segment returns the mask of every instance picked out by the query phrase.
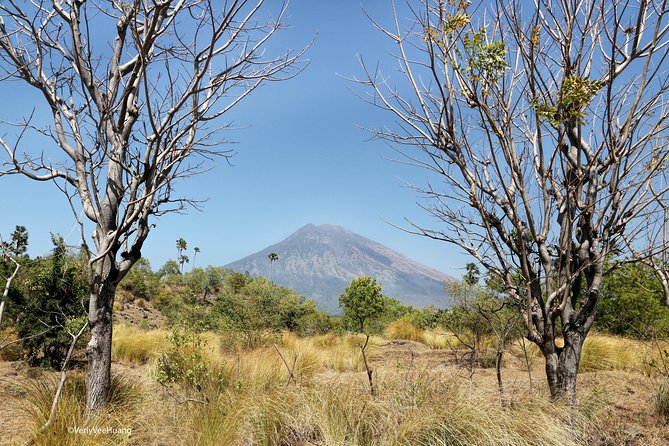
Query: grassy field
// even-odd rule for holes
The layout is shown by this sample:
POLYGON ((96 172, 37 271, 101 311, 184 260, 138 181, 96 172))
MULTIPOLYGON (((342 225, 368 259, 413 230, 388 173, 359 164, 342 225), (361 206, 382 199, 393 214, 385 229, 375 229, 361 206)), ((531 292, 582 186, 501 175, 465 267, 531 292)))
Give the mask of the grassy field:
MULTIPOLYGON (((516 343, 511 346, 504 363, 505 394, 499 396, 494 369, 476 368, 470 372, 455 362, 457 345, 446 333, 432 332, 395 324, 388 327, 383 337, 372 337, 368 350, 375 391, 372 395, 359 348, 361 337, 328 335, 304 338, 285 333, 258 349, 243 351, 231 347, 231 339, 210 333, 168 341, 170 333, 164 330, 145 330, 121 325, 115 329, 113 352, 114 365, 113 402, 106 411, 93 418, 84 414, 85 380, 82 370, 71 371, 54 423, 35 440, 38 445, 473 445, 669 445, 669 425, 656 409, 662 380, 660 369, 664 346, 593 334, 584 347, 577 410, 548 402, 542 361, 536 348, 526 352, 516 343)), ((57 374, 30 369, 17 362, 0 362, 2 421, 0 431, 1 444, 24 444, 46 420, 57 381, 57 374)))

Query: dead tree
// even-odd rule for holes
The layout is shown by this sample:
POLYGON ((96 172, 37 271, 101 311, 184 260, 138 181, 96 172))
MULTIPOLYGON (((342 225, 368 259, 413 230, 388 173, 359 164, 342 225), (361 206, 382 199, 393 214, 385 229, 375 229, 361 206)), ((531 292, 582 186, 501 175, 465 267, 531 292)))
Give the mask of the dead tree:
POLYGON ((359 80, 369 102, 393 115, 395 122, 375 132, 377 136, 395 143, 407 162, 429 170, 435 183, 415 187, 426 199, 422 207, 442 225, 428 228, 413 223, 407 230, 458 246, 503 282, 504 289, 522 308, 527 338, 538 345, 544 356, 551 397, 575 399, 577 373, 583 343, 593 323, 605 262, 618 254, 624 237, 637 244, 643 235, 645 217, 661 212, 660 199, 666 197, 667 125, 669 117, 667 59, 669 47, 669 10, 664 0, 558 1, 553 0, 488 2, 475 6, 467 1, 424 0, 395 11, 393 24, 374 23, 394 44, 401 80, 390 79, 362 64, 364 74, 359 80), (555 341, 561 331, 565 345, 555 341), (399 19, 410 15, 409 23, 399 19))
POLYGON ((90 288, 87 399, 87 408, 97 410, 109 399, 112 327, 112 307, 117 285, 141 255, 141 249, 157 217, 197 203, 191 197, 175 196, 175 183, 207 170, 214 157, 231 155, 221 147, 222 116, 263 83, 296 75, 302 50, 271 55, 265 50, 267 41, 281 28, 284 6, 274 12, 276 19, 263 23, 270 9, 263 0, 219 2, 211 0, 108 1, 62 0, 28 2, 4 0, 0 4, 0 80, 16 80, 36 90, 42 100, 32 116, 17 119, 16 136, 10 141, 7 136, 0 140, 5 156, 3 174, 21 174, 36 181, 53 181, 67 197, 81 228, 81 235, 89 257, 88 267, 90 288))

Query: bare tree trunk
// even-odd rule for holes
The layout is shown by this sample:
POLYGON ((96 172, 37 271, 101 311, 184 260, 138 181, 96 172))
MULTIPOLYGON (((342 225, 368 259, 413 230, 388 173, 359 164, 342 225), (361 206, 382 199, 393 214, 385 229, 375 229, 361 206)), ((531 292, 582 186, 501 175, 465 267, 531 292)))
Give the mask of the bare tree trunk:
POLYGON ((559 348, 555 348, 553 353, 545 355, 546 363, 546 373, 551 399, 555 401, 560 400, 565 400, 570 404, 576 403, 576 394, 577 376, 585 335, 576 330, 568 330, 564 335, 565 343, 564 347, 559 348))
POLYGON ((12 281, 14 280, 21 266, 20 263, 8 255, 4 256, 15 264, 15 268, 13 272, 10 276, 6 281, 2 297, 0 301, 0 325, 1 323, 4 310, 5 302, 8 297, 12 281))
MULTIPOLYGON (((90 297, 89 310, 90 340, 86 349, 88 360, 87 399, 87 410, 96 411, 104 406, 108 402, 111 383, 111 358, 112 336, 112 311, 117 283, 117 272, 112 268, 108 266, 106 268, 102 267, 97 272, 103 271, 103 274, 95 274, 93 290, 90 297)), ((100 261, 108 263, 108 257, 100 261)))

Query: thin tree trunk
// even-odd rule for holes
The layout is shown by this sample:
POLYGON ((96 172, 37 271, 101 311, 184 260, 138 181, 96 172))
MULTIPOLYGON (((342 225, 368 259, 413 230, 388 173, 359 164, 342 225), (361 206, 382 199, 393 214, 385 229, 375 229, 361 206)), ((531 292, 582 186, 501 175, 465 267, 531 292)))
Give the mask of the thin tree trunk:
POLYGON ((533 389, 533 381, 531 368, 532 364, 528 352, 527 345, 525 341, 525 337, 521 335, 519 343, 523 351, 524 355, 525 363, 528 371, 529 387, 530 391, 534 390, 533 389))
MULTIPOLYGON (((76 334, 70 333, 72 340, 67 354, 62 365, 60 379, 52 403, 49 415, 46 421, 39 430, 40 434, 44 433, 50 425, 54 418, 59 400, 67 377, 67 372, 68 366, 75 348, 76 344, 88 326, 87 322, 76 334)), ((33 438, 26 444, 31 445, 35 443, 35 438, 33 438)))
POLYGON ((92 293, 89 308, 89 321, 91 337, 86 349, 88 360, 87 396, 87 410, 96 412, 108 402, 111 384, 111 358, 112 336, 112 310, 117 282, 108 273, 106 278, 100 280, 97 293, 92 293))
POLYGON ((501 368, 502 361, 504 353, 505 344, 503 338, 501 338, 497 348, 495 362, 496 374, 501 403, 503 407, 505 405, 504 398, 504 389, 501 368))
POLYGON ((12 282, 18 273, 21 266, 19 262, 12 258, 8 256, 6 257, 15 264, 15 268, 13 272, 9 278, 7 278, 3 293, 2 298, 0 302, 0 325, 2 322, 2 318, 4 310, 5 302, 9 294, 10 287, 12 282))

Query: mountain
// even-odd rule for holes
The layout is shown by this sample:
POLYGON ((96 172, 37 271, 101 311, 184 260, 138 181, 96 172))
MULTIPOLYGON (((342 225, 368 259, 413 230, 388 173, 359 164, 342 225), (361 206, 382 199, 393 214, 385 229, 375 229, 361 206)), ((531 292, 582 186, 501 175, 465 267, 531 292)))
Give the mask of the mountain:
POLYGON ((339 313, 338 297, 354 278, 364 275, 374 277, 381 284, 384 295, 396 298, 404 304, 419 308, 429 305, 445 308, 451 304, 444 290, 443 282, 454 278, 417 262, 378 243, 338 226, 308 224, 280 242, 225 266, 233 270, 271 278, 275 283, 295 289, 299 294, 315 300, 321 309, 331 313, 339 313), (276 253, 279 259, 271 263, 267 256, 271 253, 276 253))

